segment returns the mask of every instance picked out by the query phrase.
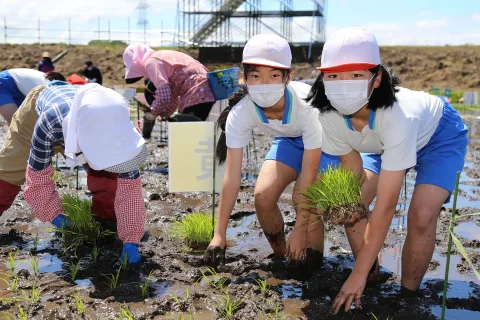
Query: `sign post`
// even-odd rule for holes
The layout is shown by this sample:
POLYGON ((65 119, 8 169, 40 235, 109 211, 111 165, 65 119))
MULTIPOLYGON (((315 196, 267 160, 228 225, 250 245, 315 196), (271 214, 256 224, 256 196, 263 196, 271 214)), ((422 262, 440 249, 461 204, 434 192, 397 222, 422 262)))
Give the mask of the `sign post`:
POLYGON ((215 149, 217 133, 214 122, 168 122, 169 177, 168 184, 169 192, 212 192, 212 223, 214 223, 215 215, 215 196, 216 190, 221 190, 221 185, 225 171, 225 166, 219 166, 215 157, 215 149))

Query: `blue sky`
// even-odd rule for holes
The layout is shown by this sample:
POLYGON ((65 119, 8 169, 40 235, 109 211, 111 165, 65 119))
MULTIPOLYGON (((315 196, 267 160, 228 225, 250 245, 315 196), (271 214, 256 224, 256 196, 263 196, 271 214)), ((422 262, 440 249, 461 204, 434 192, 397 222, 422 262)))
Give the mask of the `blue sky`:
MULTIPOLYGON (((476 0, 445 1, 415 0, 329 0, 327 10, 327 34, 346 26, 361 26, 373 32, 381 45, 457 45, 466 43, 480 45, 480 3, 476 0)), ((79 1, 65 0, 49 0, 45 1, 27 0, 0 0, 0 44, 4 41, 3 14, 7 20, 7 42, 12 43, 29 43, 38 41, 38 17, 41 16, 40 25, 42 30, 40 36, 42 42, 69 41, 68 19, 71 19, 72 30, 84 30, 71 32, 72 43, 86 43, 90 39, 98 39, 97 22, 100 16, 100 26, 103 31, 102 38, 108 39, 108 24, 110 20, 111 39, 127 39, 128 19, 130 17, 130 40, 143 40, 143 33, 135 30, 139 12, 135 10, 138 0, 83 0, 79 1), (13 28, 31 28, 31 30, 19 29, 13 28)), ((175 23, 177 4, 175 0, 148 0, 150 7, 147 16, 149 22, 148 41, 152 44, 158 45, 160 40, 162 24, 164 44, 171 39, 175 23)), ((300 18, 294 22, 293 38, 303 41, 309 38, 300 26, 310 29, 311 23, 310 18, 300 18)), ((313 9, 313 0, 294 0, 296 9, 313 9)), ((263 9, 279 9, 280 0, 263 0, 263 9)), ((278 27, 278 21, 269 20, 269 26, 278 27)), ((210 0, 202 0, 208 10, 210 0)), ((245 23, 240 21, 235 23, 242 27, 245 23)), ((266 28, 261 32, 269 32, 266 28)))

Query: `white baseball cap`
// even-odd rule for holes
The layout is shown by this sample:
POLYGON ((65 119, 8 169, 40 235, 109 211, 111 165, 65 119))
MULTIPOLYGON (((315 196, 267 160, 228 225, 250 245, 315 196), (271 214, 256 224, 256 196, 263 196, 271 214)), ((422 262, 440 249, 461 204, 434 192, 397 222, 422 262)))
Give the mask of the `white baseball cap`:
POLYGON ((327 40, 324 46, 321 58, 321 66, 316 69, 325 72, 337 72, 361 70, 369 69, 381 64, 379 48, 378 44, 373 34, 363 29, 355 27, 347 27, 339 30, 332 34, 327 40))
POLYGON ((277 35, 271 34, 258 34, 249 39, 244 48, 243 53, 243 64, 250 64, 285 69, 290 69, 291 67, 292 55, 290 47, 287 41, 283 38, 277 35))

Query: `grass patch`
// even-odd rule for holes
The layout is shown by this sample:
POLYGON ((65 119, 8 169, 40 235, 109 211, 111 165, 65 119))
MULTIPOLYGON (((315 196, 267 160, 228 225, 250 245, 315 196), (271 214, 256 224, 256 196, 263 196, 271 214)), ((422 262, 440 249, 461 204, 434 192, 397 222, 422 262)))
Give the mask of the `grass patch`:
POLYGON ((183 217, 181 221, 175 221, 172 225, 170 231, 170 237, 173 239, 182 240, 186 242, 190 247, 203 249, 207 247, 211 239, 214 227, 212 224, 212 218, 211 213, 195 212, 183 217))
POLYGON ((304 195, 309 204, 322 211, 324 221, 329 221, 333 223, 338 223, 347 219, 351 218, 354 214, 358 214, 362 217, 366 217, 369 213, 362 203, 361 192, 361 188, 362 182, 351 170, 340 167, 335 168, 329 167, 314 183, 307 188, 304 195))

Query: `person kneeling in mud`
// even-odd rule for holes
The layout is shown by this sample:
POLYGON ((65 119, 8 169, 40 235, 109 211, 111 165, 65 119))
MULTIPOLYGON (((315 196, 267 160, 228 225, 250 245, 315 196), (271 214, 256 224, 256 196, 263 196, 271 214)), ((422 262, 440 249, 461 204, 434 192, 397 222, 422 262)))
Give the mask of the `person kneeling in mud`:
POLYGON ((247 43, 243 52, 243 76, 247 86, 229 99, 229 105, 219 117, 218 124, 223 131, 218 143, 216 153, 220 163, 226 160, 226 172, 224 177, 220 199, 218 219, 213 237, 204 256, 204 263, 216 266, 225 261, 226 229, 240 188, 243 154, 243 148, 249 144, 254 126, 266 134, 276 136, 260 171, 254 193, 256 214, 274 255, 278 257, 288 257, 289 262, 310 260, 315 265, 323 259, 323 224, 317 213, 303 206, 302 190, 315 181, 318 171, 333 166, 339 165, 339 158, 324 154, 320 163, 322 136, 322 128, 318 118, 318 111, 310 106, 305 100, 310 89, 309 85, 291 81, 292 74, 290 70, 292 57, 288 42, 281 37, 263 34, 252 37, 247 43), (295 227, 286 243, 283 218, 277 203, 285 188, 296 179, 295 187, 292 196, 297 214, 295 227))
POLYGON ((14 115, 3 147, 0 153, 0 179, 1 186, 0 201, 4 204, 2 212, 10 206, 26 176, 25 199, 32 209, 33 216, 44 222, 49 221, 57 227, 69 227, 69 221, 63 213, 62 203, 52 178, 54 171, 51 165, 51 159, 55 152, 62 151, 53 146, 64 146, 67 165, 72 168, 84 164, 88 165, 87 185, 92 194, 92 211, 100 218, 116 218, 119 239, 124 243, 121 259, 127 254, 129 264, 141 261, 138 246, 143 235, 146 213, 143 201, 139 168, 146 160, 147 152, 143 139, 130 121, 128 105, 124 98, 114 91, 93 83, 83 86, 74 86, 64 82, 57 82, 55 86, 36 86, 27 96, 23 105, 14 115))

